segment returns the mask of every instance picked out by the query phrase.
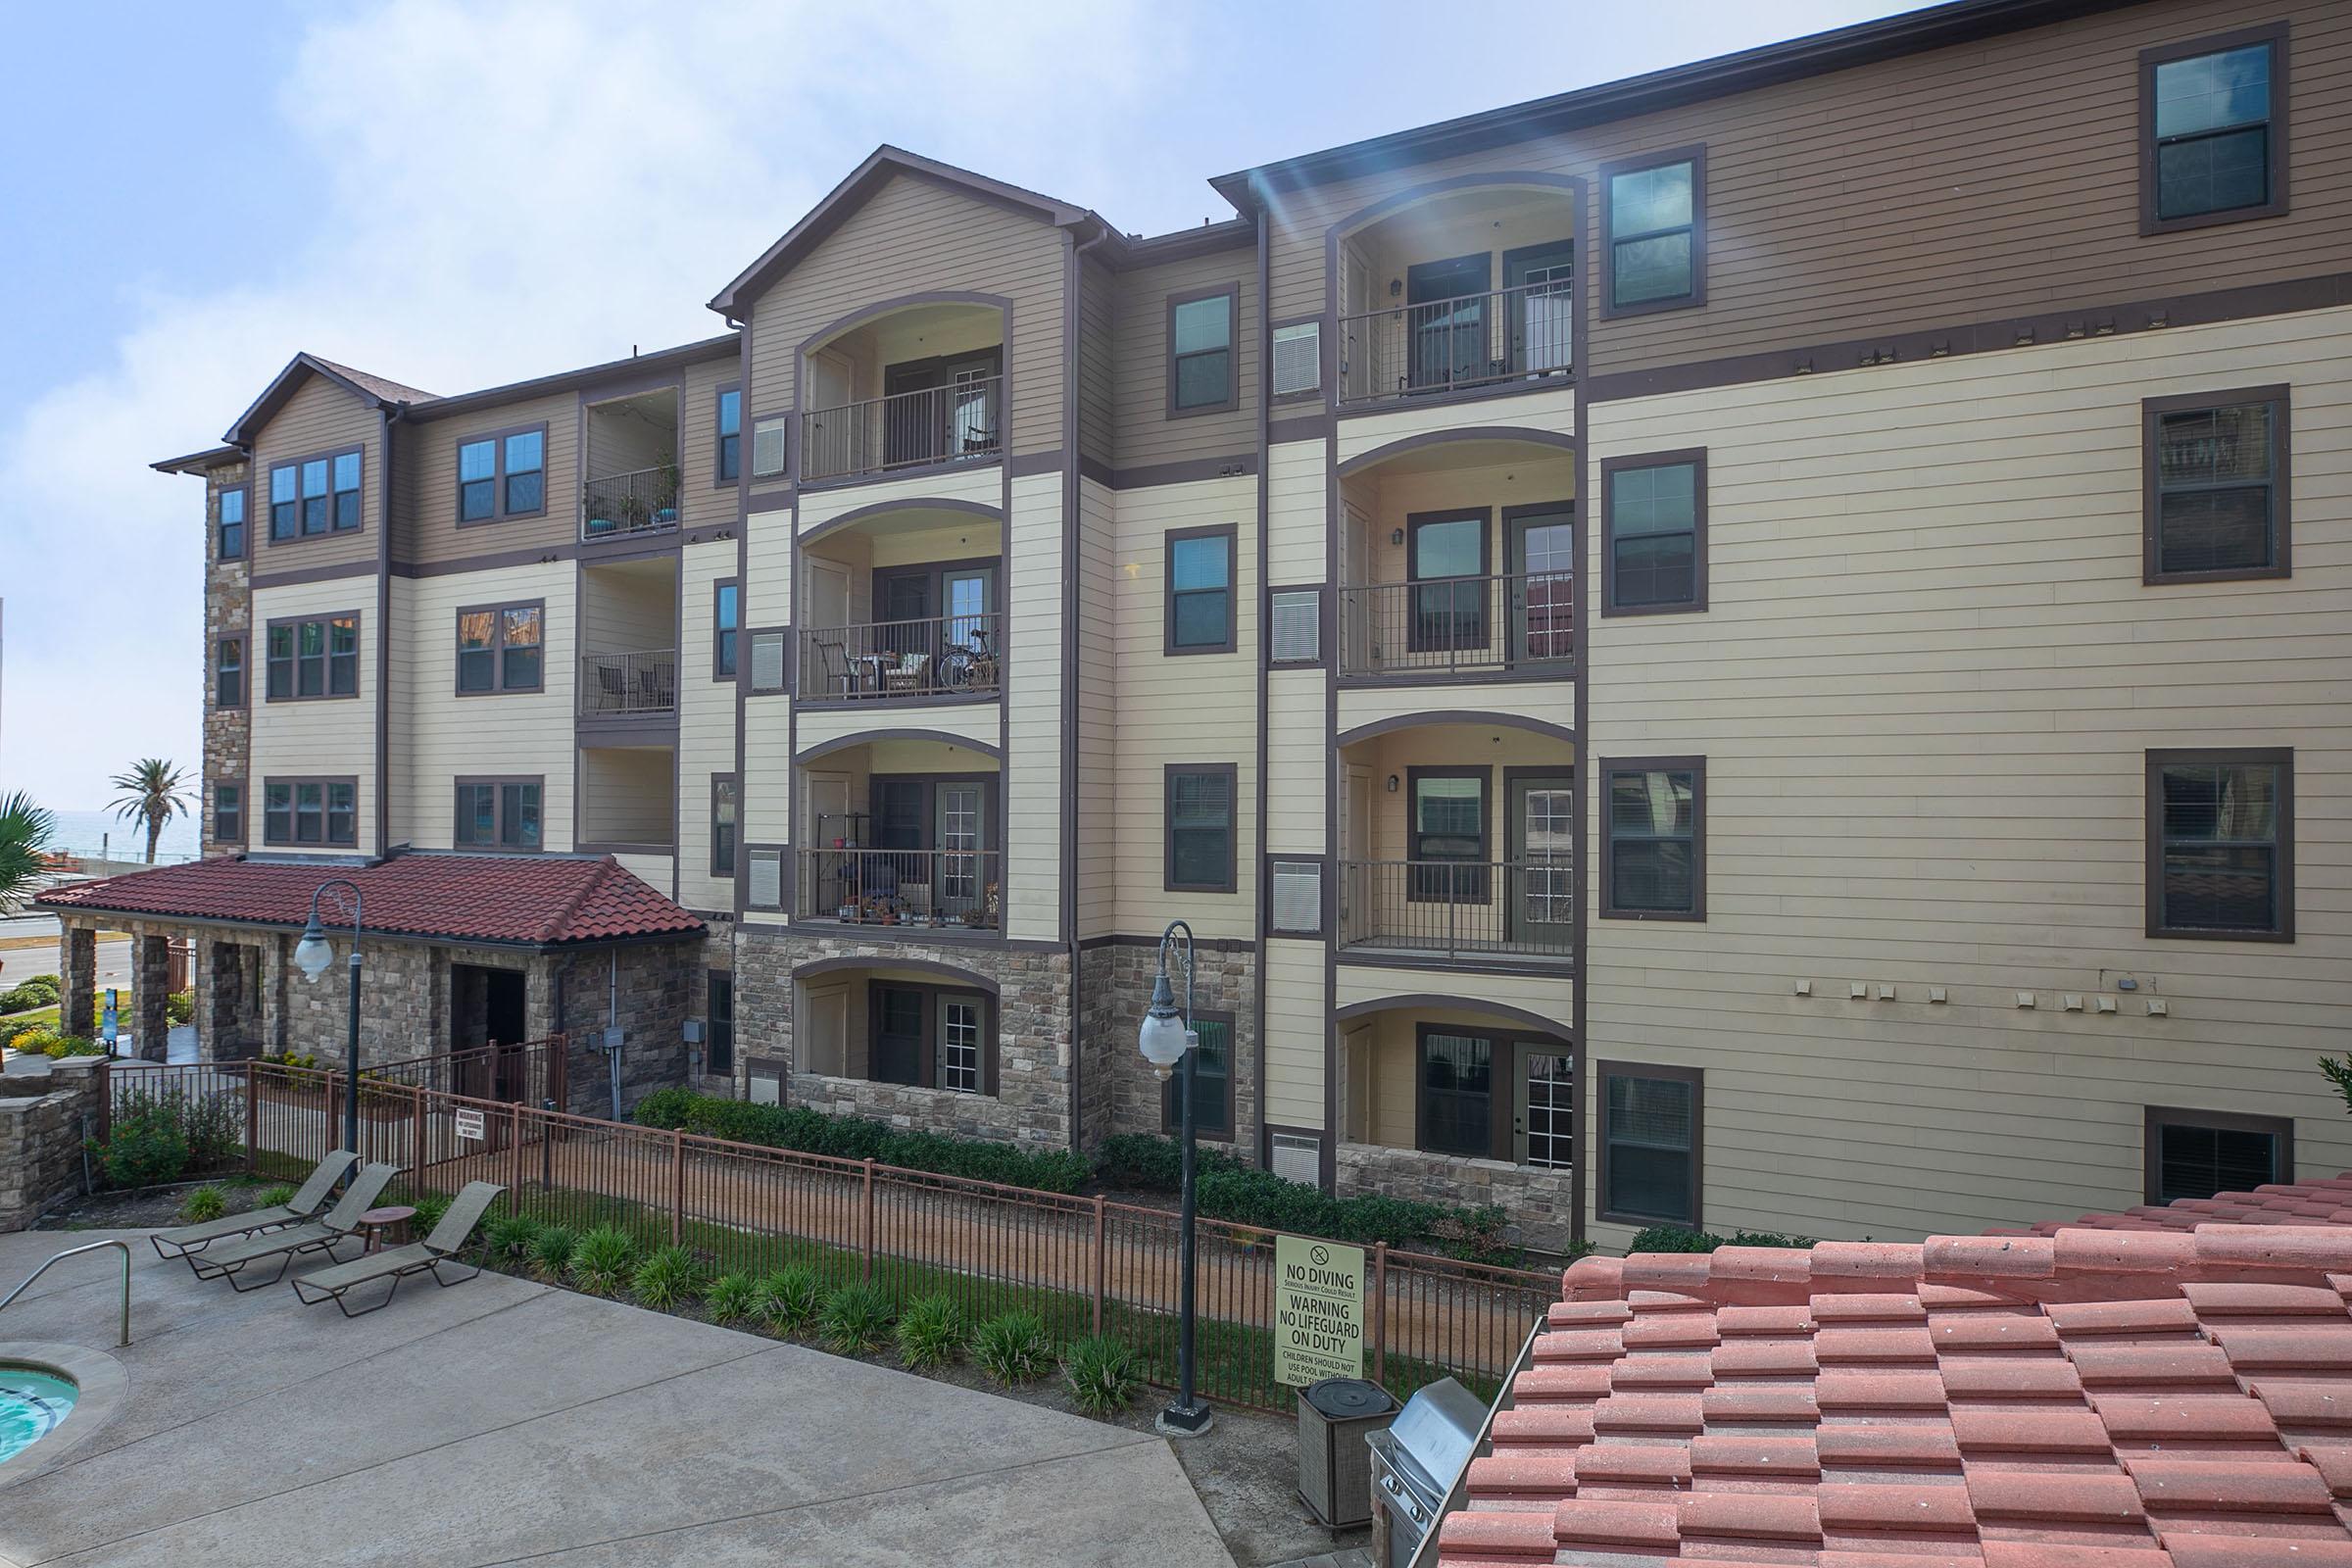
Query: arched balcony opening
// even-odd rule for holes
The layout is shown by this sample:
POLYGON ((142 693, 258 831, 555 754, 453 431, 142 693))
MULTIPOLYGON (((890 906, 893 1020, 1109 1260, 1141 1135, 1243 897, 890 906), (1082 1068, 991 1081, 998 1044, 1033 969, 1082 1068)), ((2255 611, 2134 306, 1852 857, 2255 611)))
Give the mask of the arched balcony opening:
POLYGON ((824 484, 995 459, 1004 451, 1005 306, 984 296, 925 296, 874 308, 837 322, 804 346, 800 475, 805 484, 824 484))
POLYGON ((804 703, 891 704, 993 699, 1000 693, 1005 653, 1003 608, 1003 521, 994 510, 961 503, 921 503, 856 513, 805 539, 800 555, 797 696, 804 703))

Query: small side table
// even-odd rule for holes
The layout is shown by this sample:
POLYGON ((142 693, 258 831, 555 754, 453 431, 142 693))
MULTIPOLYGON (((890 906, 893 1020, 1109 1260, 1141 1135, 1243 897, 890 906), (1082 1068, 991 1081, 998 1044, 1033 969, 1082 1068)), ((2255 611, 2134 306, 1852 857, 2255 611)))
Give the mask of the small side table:
POLYGON ((381 1250, 388 1232, 397 1228, 401 1234, 394 1240, 401 1242, 407 1241, 407 1227, 417 1212, 413 1205, 384 1205, 367 1210, 360 1217, 360 1226, 366 1235, 365 1253, 374 1253, 381 1250))

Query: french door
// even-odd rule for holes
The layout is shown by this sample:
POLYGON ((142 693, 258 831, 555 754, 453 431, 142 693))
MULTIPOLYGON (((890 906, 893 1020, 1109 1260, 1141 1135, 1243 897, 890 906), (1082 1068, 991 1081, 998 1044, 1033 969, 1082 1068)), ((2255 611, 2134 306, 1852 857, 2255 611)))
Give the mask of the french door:
POLYGON ((1567 953, 1571 947, 1574 889, 1574 774, 1511 774, 1507 788, 1509 886, 1506 912, 1506 941, 1513 947, 1567 953))

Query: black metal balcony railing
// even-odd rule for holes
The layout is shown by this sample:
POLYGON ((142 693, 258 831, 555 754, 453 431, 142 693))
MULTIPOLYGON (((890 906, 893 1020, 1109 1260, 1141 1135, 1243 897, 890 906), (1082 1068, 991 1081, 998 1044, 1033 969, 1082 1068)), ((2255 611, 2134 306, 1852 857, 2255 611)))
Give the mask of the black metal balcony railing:
POLYGON ((1492 862, 1413 860, 1344 861, 1341 866, 1341 948, 1422 956, 1569 956, 1576 876, 1572 856, 1561 854, 1492 862))
POLYGON ((1569 280, 1562 278, 1454 298, 1396 307, 1341 318, 1340 403, 1356 404, 1567 374, 1573 368, 1574 301, 1569 280))
POLYGON ((1343 676, 1569 674, 1576 656, 1573 573, 1557 571, 1342 587, 1340 610, 1340 672, 1343 676))
POLYGON ((676 711, 678 690, 676 650, 581 655, 578 688, 578 712, 584 716, 600 717, 665 714, 676 711))
POLYGON ((801 473, 805 481, 820 482, 944 463, 994 457, 1003 451, 1004 378, 994 374, 809 413, 803 416, 801 473))
POLYGON ((580 537, 586 541, 675 529, 679 524, 679 476, 675 466, 664 466, 588 479, 583 485, 580 537))
POLYGON ((1001 675, 1000 615, 986 613, 806 629, 801 635, 796 695, 805 700, 871 700, 974 696, 997 692, 1001 675))
POLYGON ((998 852, 957 850, 885 850, 843 848, 819 849, 801 858, 800 916, 803 920, 892 927, 997 930, 1002 922, 1001 862, 998 852))

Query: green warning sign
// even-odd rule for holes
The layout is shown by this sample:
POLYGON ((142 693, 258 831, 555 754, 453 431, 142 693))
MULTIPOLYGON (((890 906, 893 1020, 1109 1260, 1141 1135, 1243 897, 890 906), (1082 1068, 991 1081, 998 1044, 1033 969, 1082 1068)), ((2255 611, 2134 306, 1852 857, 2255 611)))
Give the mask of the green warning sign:
POLYGON ((1283 1386, 1303 1387, 1327 1377, 1361 1378, 1364 1368, 1364 1253, 1362 1249, 1310 1238, 1278 1235, 1276 1245, 1274 1377, 1283 1386))

